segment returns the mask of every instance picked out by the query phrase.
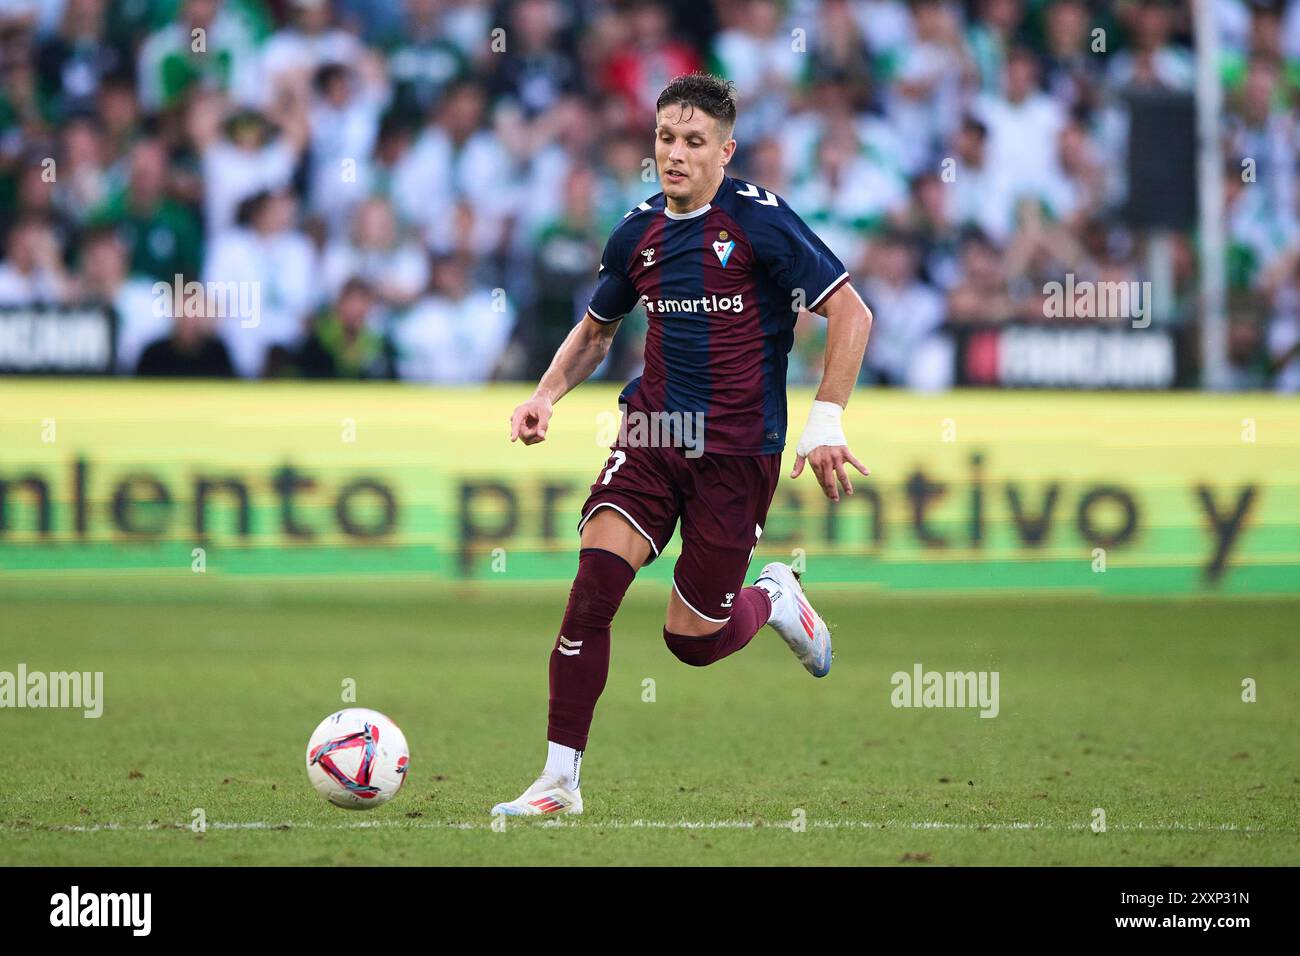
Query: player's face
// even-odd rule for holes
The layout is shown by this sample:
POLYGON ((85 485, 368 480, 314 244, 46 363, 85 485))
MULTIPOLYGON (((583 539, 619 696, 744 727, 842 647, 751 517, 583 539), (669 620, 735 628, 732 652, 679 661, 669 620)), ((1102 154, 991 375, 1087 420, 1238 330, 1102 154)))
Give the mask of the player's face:
POLYGON ((660 183, 671 207, 678 212, 690 211, 708 201, 716 190, 722 178, 722 172, 734 152, 735 143, 716 119, 697 109, 672 105, 658 112, 655 133, 655 157, 660 183))

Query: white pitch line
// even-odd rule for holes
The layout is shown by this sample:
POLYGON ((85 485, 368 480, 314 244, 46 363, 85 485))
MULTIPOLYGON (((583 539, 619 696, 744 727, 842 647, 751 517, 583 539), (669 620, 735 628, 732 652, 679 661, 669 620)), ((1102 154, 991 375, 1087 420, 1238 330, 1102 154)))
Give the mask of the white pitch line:
MULTIPOLYGON (((667 830, 792 830, 791 821, 774 822, 729 820, 694 821, 533 819, 507 818, 510 825, 552 828, 627 830, 644 829, 667 830)), ((1088 823, 1063 824, 1032 822, 956 823, 951 822, 888 820, 842 820, 807 820, 804 826, 814 829, 847 830, 1054 831, 1083 831, 1091 828, 1088 823)), ((344 823, 244 821, 236 822, 213 821, 207 824, 207 830, 323 830, 328 831, 378 829, 415 830, 491 830, 491 822, 391 820, 363 821, 344 823)), ((66 832, 70 833, 184 831, 192 829, 188 823, 162 824, 131 824, 113 823, 82 825, 0 823, 0 832, 66 832)), ((1107 825, 1107 832, 1197 832, 1300 833, 1296 828, 1270 829, 1230 823, 1200 824, 1172 821, 1107 825)))

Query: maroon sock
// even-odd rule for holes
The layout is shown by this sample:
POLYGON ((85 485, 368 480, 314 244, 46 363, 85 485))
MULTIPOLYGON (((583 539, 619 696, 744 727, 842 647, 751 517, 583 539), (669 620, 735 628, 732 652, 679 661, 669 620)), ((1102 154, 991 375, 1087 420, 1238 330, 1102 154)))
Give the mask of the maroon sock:
POLYGON ((751 586, 743 589, 735 600, 731 617, 721 629, 713 634, 702 636, 680 635, 664 630, 665 641, 673 654, 686 663, 695 666, 705 666, 734 653, 744 647, 769 619, 771 612, 771 600, 763 589, 751 586))
POLYGON ((573 583, 559 635, 551 655, 549 672, 550 688, 547 740, 581 751, 585 749, 595 705, 606 683, 610 654, 610 624, 636 572, 621 556, 603 549, 585 548, 580 551, 578 572, 573 583))

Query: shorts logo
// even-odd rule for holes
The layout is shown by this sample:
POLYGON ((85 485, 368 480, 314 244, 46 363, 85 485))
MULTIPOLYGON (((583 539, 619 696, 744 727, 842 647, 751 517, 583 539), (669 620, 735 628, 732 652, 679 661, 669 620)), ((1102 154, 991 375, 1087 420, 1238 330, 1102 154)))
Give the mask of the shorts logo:
POLYGON ((644 266, 648 267, 656 264, 655 255, 656 250, 652 247, 641 251, 640 255, 644 258, 644 266))
POLYGON ((733 606, 734 592, 727 592, 724 600, 721 605, 722 608, 730 608, 733 606))
POLYGON ((583 643, 582 641, 573 642, 561 635, 559 638, 559 644, 558 649, 561 654, 567 656, 576 656, 580 654, 581 647, 583 643))

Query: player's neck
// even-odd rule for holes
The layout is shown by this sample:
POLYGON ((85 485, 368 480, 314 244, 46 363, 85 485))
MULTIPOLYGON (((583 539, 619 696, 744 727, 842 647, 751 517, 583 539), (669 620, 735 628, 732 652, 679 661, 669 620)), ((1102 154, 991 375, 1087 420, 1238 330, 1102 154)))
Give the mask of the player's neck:
POLYGON ((683 216, 697 211, 710 203, 721 185, 724 177, 724 172, 720 169, 717 176, 705 190, 685 200, 678 201, 666 196, 665 209, 676 216, 683 216))

